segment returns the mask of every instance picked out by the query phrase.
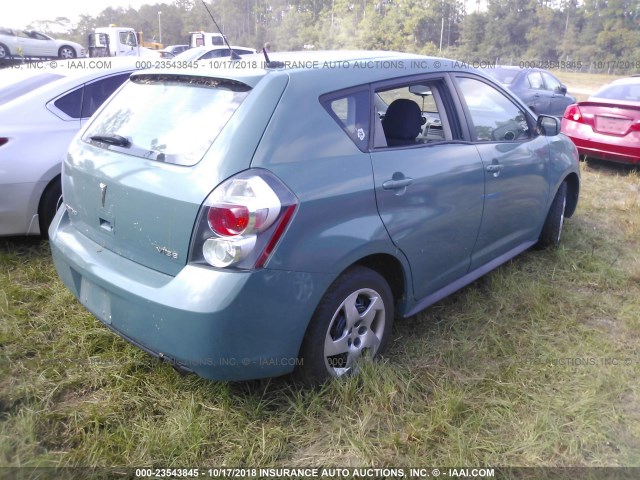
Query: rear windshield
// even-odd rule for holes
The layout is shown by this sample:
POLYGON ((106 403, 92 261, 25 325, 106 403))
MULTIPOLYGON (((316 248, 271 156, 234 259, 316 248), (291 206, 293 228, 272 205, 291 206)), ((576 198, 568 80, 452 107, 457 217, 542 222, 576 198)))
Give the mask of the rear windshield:
POLYGON ((501 83, 506 85, 511 84, 514 80, 519 71, 514 69, 494 68, 488 68, 484 70, 484 71, 491 76, 497 80, 501 83))
POLYGON ((106 106, 88 128, 83 137, 83 141, 108 149, 113 149, 123 153, 153 160, 189 166, 199 162, 249 92, 251 87, 236 81, 186 76, 149 74, 134 76, 106 106))
POLYGON ((22 96, 40 87, 64 77, 61 75, 50 73, 44 73, 30 76, 18 75, 10 75, 10 72, 2 72, 0 77, 0 105, 4 104, 12 100, 22 96))
POLYGON ((636 102, 640 101, 640 82, 636 83, 628 83, 612 85, 607 85, 595 93, 593 97, 616 100, 634 101, 636 102))

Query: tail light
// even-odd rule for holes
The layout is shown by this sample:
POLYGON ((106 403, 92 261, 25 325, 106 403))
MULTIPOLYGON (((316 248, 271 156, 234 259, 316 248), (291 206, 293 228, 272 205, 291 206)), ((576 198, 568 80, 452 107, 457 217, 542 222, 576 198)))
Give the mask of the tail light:
POLYGON ((583 119, 582 114, 578 105, 576 104, 572 104, 567 107, 564 113, 563 117, 566 119, 578 122, 583 124, 583 119))
POLYGON ((210 194, 201 207, 196 224, 195 232, 190 251, 190 263, 221 268, 254 269, 263 267, 267 262, 290 221, 298 203, 297 199, 277 177, 268 171, 260 169, 252 169, 241 173, 225 181, 210 194))
POLYGON ((570 104, 566 109, 563 116, 564 119, 591 126, 593 129, 594 123, 594 115, 588 111, 590 106, 583 106, 582 110, 580 109, 578 104, 570 104))
POLYGON ((0 137, 0 146, 2 146, 6 144, 7 142, 8 144, 9 139, 5 137, 0 137))

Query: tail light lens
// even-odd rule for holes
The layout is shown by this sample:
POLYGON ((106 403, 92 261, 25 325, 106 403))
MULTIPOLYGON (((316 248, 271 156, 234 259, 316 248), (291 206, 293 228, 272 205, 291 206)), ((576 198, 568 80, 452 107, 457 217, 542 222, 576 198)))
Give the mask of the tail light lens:
POLYGON ((261 169, 252 169, 241 173, 225 181, 214 190, 204 202, 199 213, 190 251, 190 263, 221 268, 252 269, 262 268, 267 262, 290 221, 298 203, 297 199, 285 185, 272 173, 261 169))
POLYGON ((564 113, 563 118, 581 123, 582 123, 583 119, 582 114, 578 105, 576 104, 572 104, 567 107, 564 113))

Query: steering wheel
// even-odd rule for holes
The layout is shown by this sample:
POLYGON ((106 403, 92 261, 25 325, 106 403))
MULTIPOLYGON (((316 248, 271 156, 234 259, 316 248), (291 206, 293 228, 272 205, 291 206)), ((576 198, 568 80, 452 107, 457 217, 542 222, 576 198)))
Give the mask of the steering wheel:
POLYGON ((503 125, 494 129, 491 133, 492 140, 497 141, 513 141, 518 139, 525 133, 525 129, 517 122, 510 122, 509 124, 503 125))

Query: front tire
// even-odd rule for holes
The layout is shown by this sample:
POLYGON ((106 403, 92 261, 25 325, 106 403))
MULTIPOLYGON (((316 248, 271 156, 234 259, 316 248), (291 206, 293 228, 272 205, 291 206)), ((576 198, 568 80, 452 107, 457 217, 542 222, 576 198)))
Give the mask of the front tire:
POLYGON ((297 373, 301 380, 309 384, 319 384, 331 377, 339 377, 355 372, 356 362, 364 356, 372 358, 379 356, 384 350, 389 339, 394 315, 393 298, 389 285, 381 275, 368 268, 357 266, 348 270, 333 283, 320 302, 313 316, 304 338, 301 350, 301 365, 297 373))
POLYGON ((72 47, 68 46, 61 46, 59 50, 59 58, 62 59, 72 59, 77 57, 76 52, 72 47))
POLYGON ((40 200, 38 211, 40 233, 43 238, 48 238, 48 229, 62 201, 62 190, 60 177, 58 176, 51 181, 44 191, 40 200))
POLYGON ((553 247, 557 247, 560 242, 564 222, 567 196, 567 183, 565 180, 560 186, 550 208, 539 239, 538 244, 541 248, 553 247))

